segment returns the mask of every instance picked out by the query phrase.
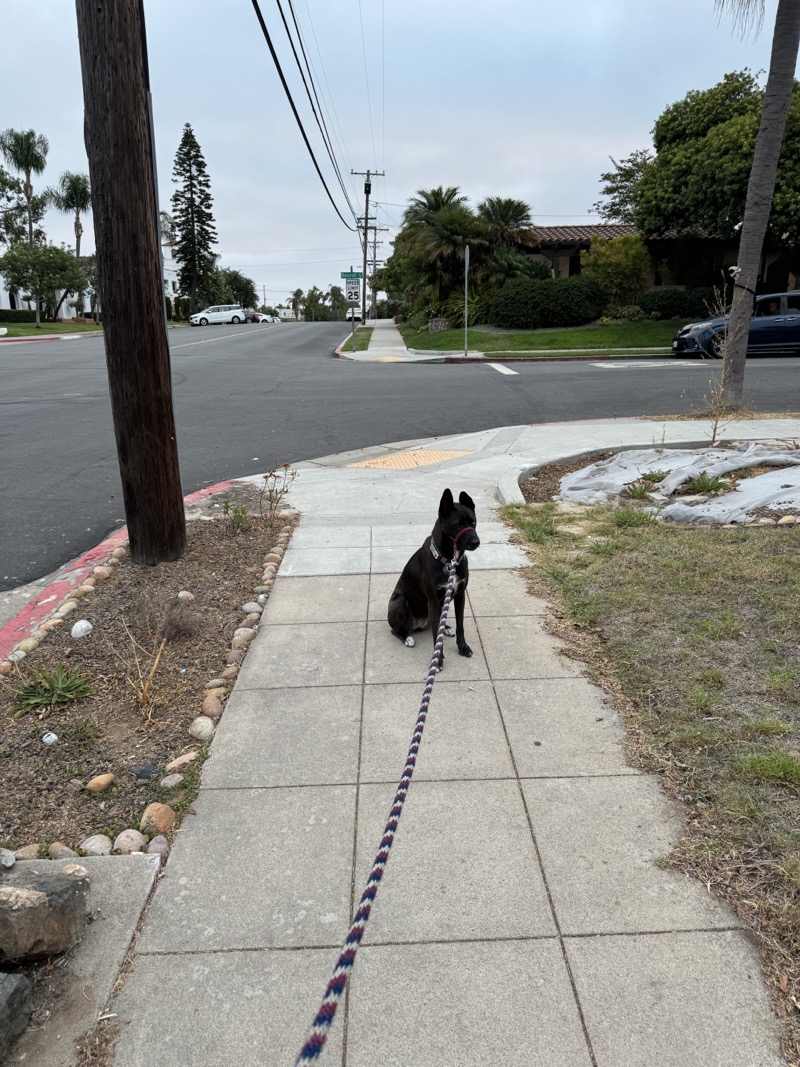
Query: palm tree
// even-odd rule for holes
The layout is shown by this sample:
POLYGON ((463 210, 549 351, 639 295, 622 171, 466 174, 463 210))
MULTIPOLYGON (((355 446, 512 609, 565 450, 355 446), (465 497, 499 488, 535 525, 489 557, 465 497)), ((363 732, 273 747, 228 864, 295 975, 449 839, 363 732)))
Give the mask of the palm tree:
POLYGON ((299 320, 300 309, 305 295, 302 289, 298 288, 290 295, 291 307, 292 311, 296 320, 299 320))
POLYGON ((488 197, 477 207, 477 215, 485 224, 488 239, 492 248, 513 248, 521 243, 529 234, 532 224, 530 208, 524 201, 512 198, 488 197))
POLYGON ((403 217, 403 225, 413 230, 421 229, 430 224, 431 219, 443 208, 466 205, 467 197, 460 194, 458 187, 449 187, 445 188, 440 186, 430 190, 418 190, 416 196, 411 199, 403 217))
MULTIPOLYGON (((49 144, 46 136, 37 134, 34 130, 16 130, 8 128, 0 136, 0 151, 9 165, 24 176, 23 191, 27 202, 29 246, 33 247, 33 218, 31 204, 33 197, 31 174, 41 174, 45 168, 49 144)), ((40 328, 40 308, 38 298, 36 303, 36 327, 40 328)))
MULTIPOLYGON (((728 407, 742 407, 744 392, 744 373, 750 320, 762 253, 774 192, 776 174, 787 117, 791 101, 800 42, 800 3, 796 0, 778 0, 769 71, 764 95, 761 119, 755 146, 740 237, 738 264, 729 322, 722 384, 724 401, 728 407)), ((755 19, 758 23, 763 18, 764 0, 714 0, 717 9, 732 8, 735 20, 744 28, 755 19)))
POLYGON ((75 173, 65 171, 60 177, 57 190, 48 190, 50 200, 57 209, 65 214, 74 215, 75 249, 76 258, 80 258, 80 247, 83 228, 81 221, 81 214, 91 210, 91 194, 89 178, 87 174, 75 173))

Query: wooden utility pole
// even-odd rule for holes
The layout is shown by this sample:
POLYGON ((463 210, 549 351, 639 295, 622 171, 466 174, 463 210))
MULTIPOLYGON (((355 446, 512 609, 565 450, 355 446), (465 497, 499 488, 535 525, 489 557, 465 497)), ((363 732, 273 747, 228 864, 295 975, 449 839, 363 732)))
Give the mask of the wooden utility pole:
POLYGON ((168 341, 165 320, 158 210, 154 174, 144 18, 141 0, 75 0, 85 103, 85 142, 89 165, 98 272, 103 301, 104 341, 115 435, 132 560, 149 565, 179 558, 186 549, 186 534, 172 399, 168 341))

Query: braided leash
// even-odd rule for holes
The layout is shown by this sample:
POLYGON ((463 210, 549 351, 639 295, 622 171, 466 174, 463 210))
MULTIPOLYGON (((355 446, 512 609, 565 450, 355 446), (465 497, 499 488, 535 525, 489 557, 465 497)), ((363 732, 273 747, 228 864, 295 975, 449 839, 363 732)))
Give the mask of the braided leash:
POLYGON ((431 694, 443 645, 447 616, 454 590, 456 574, 456 561, 452 560, 444 567, 449 576, 433 654, 414 731, 402 776, 399 782, 375 861, 349 931, 327 987, 319 1010, 314 1018, 305 1041, 295 1061, 295 1067, 314 1061, 320 1057, 330 1033, 337 1009, 353 967, 357 950, 363 938, 367 922, 384 872, 412 777, 425 726, 431 694))

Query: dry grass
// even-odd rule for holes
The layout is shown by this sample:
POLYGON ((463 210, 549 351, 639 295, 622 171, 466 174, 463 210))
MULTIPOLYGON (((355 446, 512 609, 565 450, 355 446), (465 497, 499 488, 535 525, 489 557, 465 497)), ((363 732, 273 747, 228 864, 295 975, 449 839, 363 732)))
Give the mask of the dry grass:
POLYGON ((530 571, 531 585, 557 605, 553 628, 571 640, 575 654, 588 662, 596 679, 616 695, 626 713, 631 761, 663 776, 667 791, 684 805, 687 832, 668 862, 694 875, 728 901, 759 938, 765 971, 783 1027, 783 1048, 789 1063, 800 1064, 800 589, 796 574, 800 530, 789 528, 727 530, 620 521, 635 508, 587 508, 579 519, 574 508, 560 516, 557 504, 510 506, 504 516, 525 535, 536 564, 530 571))

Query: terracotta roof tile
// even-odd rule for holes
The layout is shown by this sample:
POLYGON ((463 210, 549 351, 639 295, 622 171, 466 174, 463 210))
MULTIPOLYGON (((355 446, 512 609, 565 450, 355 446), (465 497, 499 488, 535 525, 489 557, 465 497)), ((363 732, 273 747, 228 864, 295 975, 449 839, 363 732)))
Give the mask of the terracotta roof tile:
POLYGON ((636 226, 632 224, 594 224, 575 226, 533 226, 531 231, 534 243, 542 244, 565 243, 588 241, 595 237, 603 237, 611 239, 621 236, 634 234, 638 232, 636 226))

